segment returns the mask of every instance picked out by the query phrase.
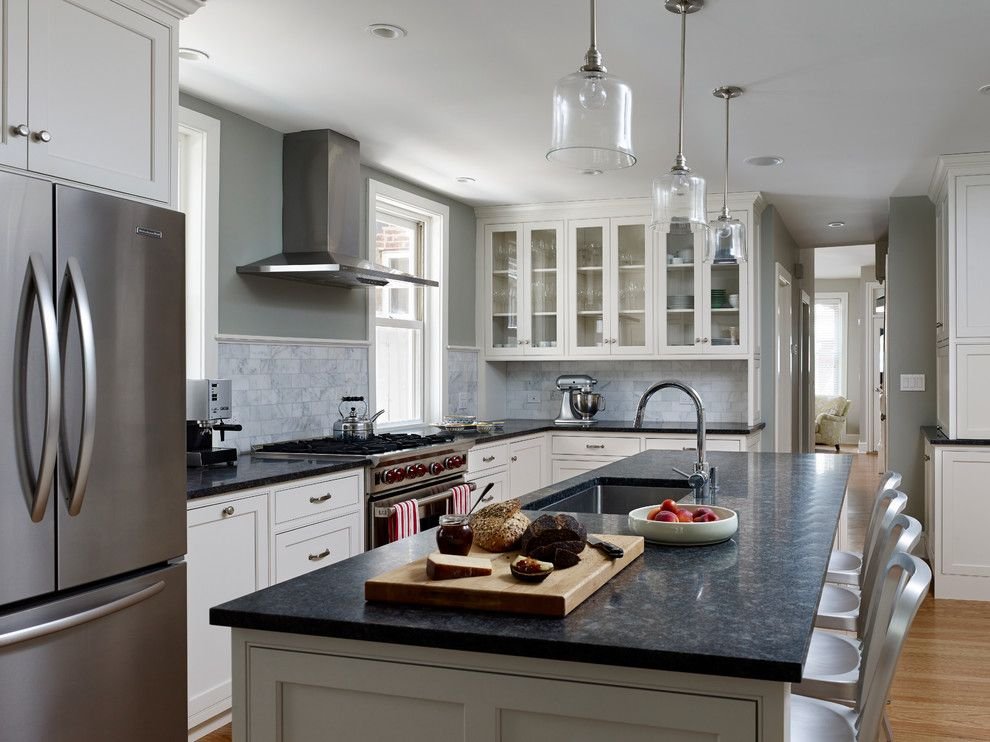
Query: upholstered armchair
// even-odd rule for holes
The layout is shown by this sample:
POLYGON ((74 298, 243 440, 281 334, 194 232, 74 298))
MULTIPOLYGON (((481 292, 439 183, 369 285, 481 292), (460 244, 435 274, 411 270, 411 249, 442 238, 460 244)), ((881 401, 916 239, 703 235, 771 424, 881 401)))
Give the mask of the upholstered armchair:
POLYGON ((815 402, 816 424, 815 443, 820 444, 834 446, 837 452, 840 450, 840 443, 845 432, 847 415, 851 402, 841 396, 832 397, 816 395, 815 402))

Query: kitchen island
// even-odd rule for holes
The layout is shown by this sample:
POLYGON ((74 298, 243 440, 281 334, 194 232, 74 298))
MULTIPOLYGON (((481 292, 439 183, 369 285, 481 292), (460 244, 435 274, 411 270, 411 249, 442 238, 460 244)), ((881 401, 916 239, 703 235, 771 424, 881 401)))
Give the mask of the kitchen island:
MULTIPOLYGON (((739 511, 740 530, 729 542, 707 547, 679 548, 647 545, 645 553, 563 620, 365 603, 364 580, 426 555, 436 547, 429 531, 212 609, 211 622, 234 627, 234 732, 237 740, 311 739, 622 740, 657 739, 786 740, 789 683, 800 679, 850 466, 851 457, 836 455, 751 454, 712 452, 708 460, 720 469, 717 503, 739 511)), ((689 453, 649 451, 533 493, 523 501, 527 509, 552 509, 554 503, 596 482, 646 485, 671 478, 671 466, 690 466, 689 453)), ((628 533, 625 516, 581 514, 590 533, 628 533)))

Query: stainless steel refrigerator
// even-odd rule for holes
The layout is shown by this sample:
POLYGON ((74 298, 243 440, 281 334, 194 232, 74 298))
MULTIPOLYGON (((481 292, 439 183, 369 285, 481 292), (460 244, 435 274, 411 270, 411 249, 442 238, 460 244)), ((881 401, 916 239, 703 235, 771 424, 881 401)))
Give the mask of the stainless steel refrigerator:
POLYGON ((180 213, 17 175, 0 173, 0 738, 4 740, 179 740, 186 736, 186 667, 184 339, 184 217, 180 213))

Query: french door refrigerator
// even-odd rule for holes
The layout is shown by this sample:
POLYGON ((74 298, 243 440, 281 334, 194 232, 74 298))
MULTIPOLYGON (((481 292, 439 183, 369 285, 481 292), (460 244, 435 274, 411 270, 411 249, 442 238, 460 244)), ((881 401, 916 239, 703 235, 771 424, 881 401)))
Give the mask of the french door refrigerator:
POLYGON ((186 704, 184 334, 184 217, 179 213, 18 175, 0 173, 0 740, 184 740, 186 704))

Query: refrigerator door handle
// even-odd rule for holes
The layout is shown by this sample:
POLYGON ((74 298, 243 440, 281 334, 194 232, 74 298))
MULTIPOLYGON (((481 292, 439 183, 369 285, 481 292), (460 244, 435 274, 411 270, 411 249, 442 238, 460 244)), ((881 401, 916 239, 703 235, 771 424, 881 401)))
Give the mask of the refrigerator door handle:
POLYGON ((151 585, 126 596, 84 611, 32 626, 0 634, 0 649, 16 644, 66 630, 107 616, 135 605, 161 592, 166 586, 165 581, 159 581, 151 585))
POLYGON ((79 263, 75 257, 69 257, 59 296, 59 346, 64 361, 68 336, 68 320, 73 301, 76 308, 81 345, 83 372, 83 401, 81 434, 75 474, 69 471, 68 441, 65 434, 66 426, 62 426, 60 436, 60 458, 69 487, 65 495, 69 516, 77 516, 81 510, 89 477, 95 440, 96 398, 97 393, 96 362, 93 321, 91 307, 79 263))
POLYGON ((53 486, 56 467, 61 405, 60 363, 54 298, 44 262, 40 255, 31 253, 22 289, 17 324, 16 347, 17 380, 14 386, 14 424, 17 435, 17 450, 22 483, 32 522, 42 522, 53 486), (36 298, 43 332, 46 373, 46 413, 41 456, 36 476, 32 471, 26 412, 27 358, 31 328, 31 304, 36 298))

